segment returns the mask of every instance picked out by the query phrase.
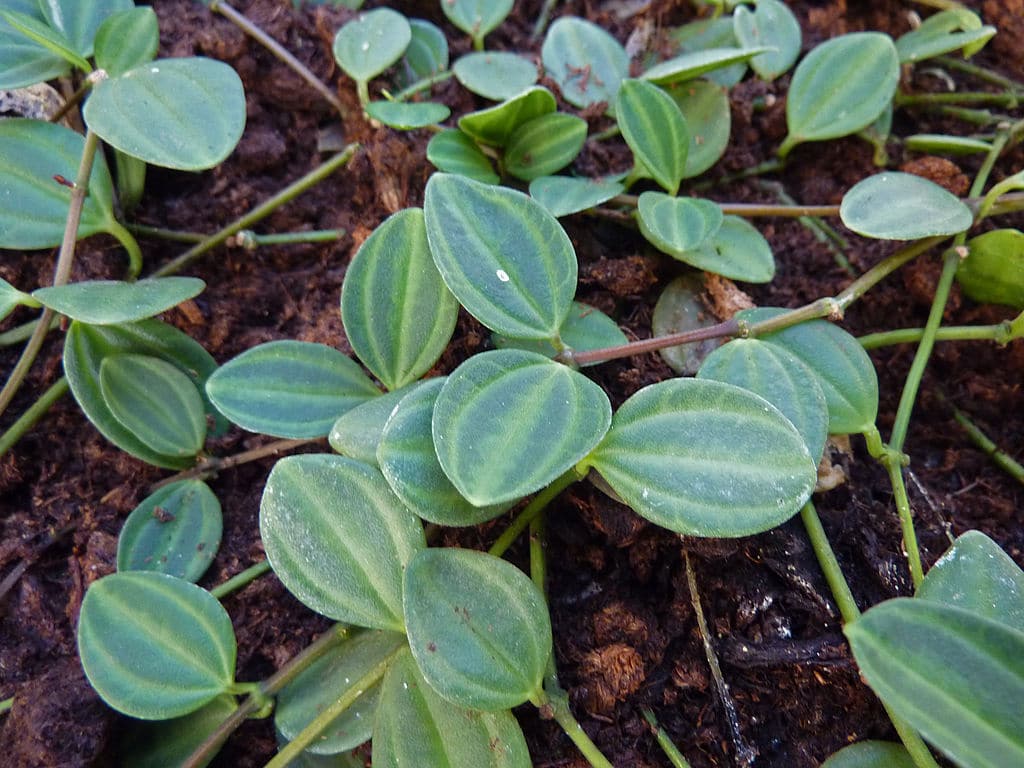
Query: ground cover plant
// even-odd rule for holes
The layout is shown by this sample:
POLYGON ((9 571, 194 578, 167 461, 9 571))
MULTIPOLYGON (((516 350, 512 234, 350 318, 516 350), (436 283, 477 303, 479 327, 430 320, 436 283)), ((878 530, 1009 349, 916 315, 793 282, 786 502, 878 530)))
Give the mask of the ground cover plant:
MULTIPOLYGON (((179 26, 176 56, 156 59, 157 14, 129 3, 24 4, 5 12, 12 87, 70 75, 86 137, 37 117, 4 121, 5 247, 19 250, 0 285, 6 345, 28 342, 0 397, 23 414, 0 435, 9 498, 45 507, 44 474, 21 454, 69 390, 64 420, 88 418, 93 458, 78 494, 103 486, 98 503, 64 497, 65 516, 31 546, 11 544, 5 590, 20 588, 14 626, 39 626, 24 613, 40 599, 32 567, 71 538, 68 613, 53 645, 24 640, 18 681, 32 681, 30 655, 64 655, 80 681, 73 702, 100 697, 60 764, 474 765, 932 765, 996 766, 1020 763, 1024 643, 1018 462, 1024 257, 1019 60, 992 56, 1001 28, 960 7, 883 23, 864 17, 828 30, 820 14, 778 2, 590 13, 570 3, 442 3, 290 11, 167 3, 203 25, 213 10, 234 22, 201 39, 179 26), (958 507, 975 486, 960 470, 964 448, 920 451, 946 501, 936 504, 914 456, 922 410, 945 413, 993 464, 983 488, 1003 487, 1002 505, 976 525, 958 507), (274 104, 309 89, 311 102, 288 135, 307 138, 298 157, 266 123, 205 181, 177 198, 183 176, 146 167, 196 171, 225 161, 242 132, 242 81, 274 104), (315 46, 337 66, 337 95, 309 68, 258 26, 282 17, 313 20, 315 46), (43 288, 25 280, 36 249, 61 245, 56 272, 43 288), (237 27, 283 63, 276 92, 237 27), (194 191, 235 198, 231 215, 193 210, 194 191), (79 237, 111 233, 130 254, 125 265, 79 237), (995 418, 996 443, 968 415, 982 397, 995 418), (232 295, 254 327, 219 317, 219 300, 232 295), (48 343, 64 346, 46 374, 31 370, 48 343), (972 371, 954 376, 955 392, 933 373, 937 364, 972 371), (867 351, 909 345, 880 365, 867 351), (186 56, 195 45, 236 64, 186 56), (792 227, 781 262, 776 222, 792 227), (819 157, 839 175, 823 183, 819 157), (176 255, 160 238, 192 244, 176 255), (203 267, 229 244, 227 263, 203 267), (116 164, 113 183, 99 141, 116 164)), ((15 686, 4 723, 20 765, 53 763, 54 746, 31 707, 55 682, 15 686)), ((42 531, 16 500, 4 525, 42 531)))

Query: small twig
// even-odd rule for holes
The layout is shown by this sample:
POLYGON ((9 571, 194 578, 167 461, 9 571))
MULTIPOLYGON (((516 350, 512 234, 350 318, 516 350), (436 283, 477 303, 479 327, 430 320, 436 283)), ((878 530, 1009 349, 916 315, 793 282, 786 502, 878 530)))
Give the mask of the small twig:
POLYGON ((965 431, 974 444, 984 452, 990 459, 1018 482, 1024 485, 1024 465, 1022 465, 1005 452, 992 440, 963 412, 955 406, 950 404, 955 419, 965 431))
POLYGON ((163 479, 151 486, 150 493, 172 483, 187 479, 210 477, 226 469, 261 459, 270 456, 275 456, 298 447, 322 442, 322 437, 312 439, 296 439, 280 440, 231 456, 220 458, 210 458, 200 462, 197 466, 163 479))

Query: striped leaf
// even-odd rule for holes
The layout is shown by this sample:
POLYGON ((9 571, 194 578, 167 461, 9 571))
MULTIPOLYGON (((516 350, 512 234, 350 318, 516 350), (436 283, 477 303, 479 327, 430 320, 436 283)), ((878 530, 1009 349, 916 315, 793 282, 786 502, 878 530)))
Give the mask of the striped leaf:
POLYGON ((656 86, 643 80, 629 79, 623 82, 616 99, 616 117, 624 138, 637 159, 656 181, 672 195, 676 194, 686 168, 686 160, 690 139, 686 121, 672 97, 656 86))
POLYGON ((528 181, 557 172, 573 161, 583 147, 587 133, 587 122, 573 115, 555 112, 534 119, 520 126, 511 136, 504 157, 506 170, 514 177, 528 181))
POLYGON ((501 147, 506 146, 517 128, 533 119, 556 111, 556 102, 554 96, 544 87, 534 86, 493 107, 464 115, 458 122, 459 129, 480 143, 501 147))
POLYGON ((74 320, 94 325, 106 325, 132 322, 152 317, 202 292, 206 284, 198 278, 182 277, 166 277, 132 282, 99 280, 78 282, 38 289, 31 295, 43 305, 74 320))
POLYGON ((637 217, 640 230, 646 239, 662 251, 680 260, 685 260, 688 253, 697 250, 719 231, 724 218, 720 207, 715 202, 694 198, 677 198, 658 192, 641 193, 638 200, 637 217))

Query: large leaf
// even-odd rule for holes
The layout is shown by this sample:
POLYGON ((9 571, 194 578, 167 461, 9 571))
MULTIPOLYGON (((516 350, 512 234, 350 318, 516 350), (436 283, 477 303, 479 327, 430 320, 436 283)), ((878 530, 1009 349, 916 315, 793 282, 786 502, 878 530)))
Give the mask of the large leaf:
POLYGON ((509 174, 524 181, 528 181, 557 172, 573 161, 583 148, 587 133, 587 123, 581 118, 563 113, 556 112, 540 116, 519 126, 510 137, 504 156, 505 167, 509 174))
POLYGON ((845 747, 832 755, 822 764, 821 768, 915 768, 915 763, 902 744, 878 741, 864 741, 845 747))
POLYGON ((109 75, 118 75, 155 58, 159 44, 158 18, 152 8, 141 7, 117 12, 105 19, 96 31, 95 42, 96 66, 106 71, 109 75))
POLYGON ((515 718, 508 711, 484 712, 454 705, 437 695, 423 677, 410 653, 405 651, 390 665, 382 683, 380 700, 373 731, 373 759, 375 768, 458 768, 462 766, 476 768, 530 768, 532 764, 522 732, 515 718))
POLYGON ((334 348, 315 343, 284 340, 262 344, 247 350, 224 365, 211 377, 206 387, 208 395, 218 410, 234 423, 251 431, 287 438, 326 437, 337 418, 353 407, 380 393, 355 362, 334 348))
POLYGON ((570 240, 555 218, 531 198, 514 190, 487 185, 459 176, 435 173, 427 183, 424 207, 428 241, 431 253, 448 288, 468 311, 490 329, 515 337, 549 339, 555 338, 571 304, 576 289, 577 269, 576 257, 570 240))
POLYGON ((558 85, 563 97, 572 105, 583 108, 602 102, 612 104, 622 81, 629 75, 629 58, 622 45, 606 31, 593 23, 574 16, 562 16, 549 27, 542 49, 542 62, 547 73, 558 85))
POLYGON ((458 28, 472 37, 477 47, 482 47, 483 38, 506 18, 512 10, 514 0, 446 0, 440 4, 446 17, 458 28))
POLYGON ((453 65, 452 72, 461 84, 472 92, 491 100, 502 101, 510 98, 532 86, 538 81, 537 68, 534 63, 518 54, 507 52, 474 52, 461 57, 453 65))
MULTIPOLYGON (((0 89, 15 89, 54 79, 70 72, 71 67, 67 60, 43 47, 12 27, 0 15, 0 89)), ((27 14, 42 22, 43 18, 37 0, 4 0, 3 11, 27 14)))
POLYGON ((643 80, 627 79, 622 84, 616 97, 615 106, 618 124, 628 145, 637 159, 659 184, 674 196, 685 173, 687 152, 690 140, 690 136, 686 122, 674 100, 665 91, 643 80))
POLYGON ((340 456, 315 454, 288 457, 277 462, 266 483, 260 507, 260 531, 270 564, 281 582, 306 606, 333 619, 365 627, 404 632, 402 613, 402 572, 415 552, 426 545, 421 524, 392 492, 376 469, 340 456))
POLYGON ((245 98, 241 81, 233 69, 222 62, 205 58, 160 59, 137 67, 96 84, 82 114, 88 126, 106 142, 125 153, 154 165, 183 170, 202 170, 219 164, 230 154, 241 137, 245 124, 246 113, 245 98))
POLYGON ((364 83, 383 72, 400 58, 411 41, 411 28, 405 16, 388 8, 379 8, 358 15, 342 27, 336 35, 333 44, 334 56, 340 67, 355 81, 364 83))
MULTIPOLYGON (((756 283, 769 282, 775 275, 775 261, 770 246, 758 229, 744 219, 730 215, 722 218, 720 228, 698 246, 673 255, 679 260, 706 271, 715 273, 734 280, 756 283)), ((704 203, 708 201, 694 201, 704 203)))
POLYGON ((779 0, 758 0, 753 11, 742 5, 737 7, 733 15, 735 35, 744 47, 764 46, 775 49, 761 54, 750 60, 750 64, 762 79, 770 81, 787 71, 795 62, 800 52, 801 34, 799 23, 787 6, 779 0))
POLYGON ((439 394, 434 410, 432 427, 435 449, 444 472, 463 496, 478 507, 516 500, 548 485, 586 455, 605 436, 611 417, 611 406, 602 389, 581 374, 536 353, 508 349, 486 352, 470 358, 452 373, 439 394))
POLYGON ((43 305, 74 320, 93 325, 106 325, 132 322, 152 317, 200 293, 205 287, 205 283, 197 278, 181 277, 166 277, 129 282, 100 280, 76 282, 58 286, 37 289, 32 296, 43 305))
POLYGON ((431 368, 444 350, 454 330, 458 311, 458 302, 445 285, 430 254, 422 209, 410 208, 398 212, 382 223, 362 245, 347 270, 342 288, 341 307, 345 331, 355 353, 389 390, 397 389, 417 379, 431 368))
POLYGON ((761 397, 732 385, 710 380, 674 379, 646 387, 627 400, 617 412, 607 436, 585 462, 598 471, 616 493, 640 515, 669 530, 690 535, 712 537, 737 537, 765 531, 793 516, 808 499, 816 483, 816 467, 800 434, 785 416, 761 397))
POLYGON ((1024 764, 1024 640, 1024 632, 960 608, 912 598, 899 598, 876 605, 844 628, 862 675, 885 703, 899 716, 959 765, 968 768, 1001 768, 1024 764))
POLYGON ((409 564, 404 577, 406 627, 413 656, 425 679, 442 698, 461 706, 488 711, 503 710, 540 697, 544 672, 552 649, 552 631, 544 596, 530 578, 512 564, 486 553, 451 548, 422 549, 409 564))
POLYGON ((1024 309, 1024 233, 1015 229, 999 229, 984 233, 968 241, 968 256, 960 262, 955 278, 965 293, 975 301, 1009 305, 1018 309, 1024 309))
POLYGON ((542 86, 534 86, 495 106, 464 115, 458 121, 459 129, 480 143, 501 147, 506 146, 517 128, 532 120, 556 110, 556 102, 552 93, 542 86))
POLYGON ((911 174, 899 172, 884 172, 862 179, 844 195, 840 209, 841 219, 848 228, 866 237, 899 240, 915 240, 933 236, 956 234, 969 228, 974 220, 971 211, 961 200, 930 180, 911 174))
POLYGON ((721 227, 723 220, 722 209, 712 201, 694 198, 677 198, 658 192, 647 191, 639 196, 636 214, 640 230, 646 239, 662 251, 682 260, 688 252, 695 250, 708 241, 721 227))
MULTIPOLYGON (((0 121, 0 198, 5 202, 0 208, 0 247, 12 249, 36 249, 53 247, 61 243, 70 204, 71 189, 55 180, 58 176, 72 180, 77 176, 77 171, 84 148, 84 140, 81 135, 63 126, 38 120, 11 118, 0 121)), ((116 225, 113 213, 113 185, 102 155, 96 155, 91 173, 88 192, 84 202, 78 232, 80 238, 108 230, 116 225)))
POLYGON ((190 713, 225 693, 234 682, 236 646, 230 617, 214 596, 194 584, 160 573, 137 571, 111 574, 91 584, 82 603, 78 626, 78 651, 87 679, 108 705, 129 716, 145 719, 166 719, 190 713))
POLYGON ((93 55, 93 44, 98 30, 104 20, 114 13, 134 8, 134 0, 39 0, 38 5, 46 21, 66 37, 76 52, 85 57, 93 55))

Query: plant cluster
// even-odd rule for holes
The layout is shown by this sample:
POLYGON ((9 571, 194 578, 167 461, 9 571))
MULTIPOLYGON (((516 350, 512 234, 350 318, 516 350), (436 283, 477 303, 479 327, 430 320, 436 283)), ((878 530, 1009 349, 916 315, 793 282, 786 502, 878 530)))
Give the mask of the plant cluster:
POLYGON ((74 192, 86 195, 71 238, 109 231, 133 254, 129 281, 56 284, 27 294, 0 282, 0 316, 22 304, 70 318, 63 351, 67 384, 86 417, 116 446, 145 462, 177 471, 204 466, 206 439, 231 425, 294 442, 326 437, 334 453, 291 455, 276 462, 263 491, 259 528, 270 569, 303 605, 340 623, 281 676, 259 684, 235 681, 235 641, 229 617, 214 595, 196 585, 217 550, 221 525, 218 499, 195 471, 162 487, 131 513, 120 536, 116 573, 92 583, 82 605, 77 636, 83 668, 101 697, 119 712, 154 723, 136 746, 131 765, 205 765, 239 719, 273 711, 283 750, 268 765, 347 764, 345 754, 371 738, 374 766, 530 766, 530 755, 511 708, 530 702, 557 720, 594 767, 610 765, 574 720, 555 670, 539 540, 544 507, 568 485, 589 481, 662 529, 699 538, 760 534, 800 514, 840 609, 855 660, 891 715, 902 742, 854 744, 828 759, 828 766, 936 766, 923 738, 959 765, 977 768, 1024 763, 1020 703, 1024 696, 1024 573, 984 534, 968 532, 924 575, 903 482, 904 437, 923 368, 936 338, 987 338, 1005 344, 1024 335, 1024 316, 982 329, 941 328, 942 309, 954 279, 972 299, 1024 309, 1024 233, 1010 228, 971 234, 984 219, 1021 208, 1022 173, 986 189, 992 163, 1023 132, 1021 121, 974 137, 920 136, 901 139, 934 152, 983 152, 987 159, 966 201, 919 177, 884 169, 848 190, 835 214, 858 235, 906 243, 840 294, 794 309, 761 307, 706 327, 675 327, 686 292, 674 283, 658 303, 653 339, 629 343, 613 318, 577 300, 578 257, 558 218, 594 211, 634 225, 654 248, 694 269, 750 283, 771 281, 776 268, 769 243, 746 218, 765 213, 680 192, 715 164, 730 141, 728 90, 748 73, 770 81, 793 68, 779 164, 800 144, 859 134, 883 148, 900 102, 900 68, 950 52, 976 53, 996 31, 965 10, 942 10, 900 39, 869 31, 838 36, 801 56, 800 26, 780 0, 761 0, 672 31, 677 55, 633 69, 624 46, 592 22, 564 15, 545 30, 541 67, 571 107, 603 111, 611 128, 598 138, 539 81, 537 67, 520 53, 484 51, 485 37, 510 13, 513 1, 442 0, 441 10, 476 50, 451 64, 443 30, 385 7, 361 13, 338 31, 332 51, 370 118, 394 129, 433 128, 426 155, 438 170, 426 185, 423 207, 400 210, 378 226, 355 253, 341 288, 341 319, 358 362, 325 344, 283 340, 258 345, 219 366, 196 342, 154 317, 204 289, 199 279, 167 276, 141 280, 138 246, 115 214, 115 187, 95 144, 107 142, 118 157, 116 195, 124 211, 138 198, 145 163, 197 171, 222 161, 242 133, 245 97, 231 68, 205 59, 156 60, 155 14, 130 3, 20 1, 2 13, 0 52, 0 86, 15 87, 80 71, 91 88, 83 109, 87 135, 37 119, 0 121, 0 191, 18 203, 0 212, 0 246, 27 249, 60 244, 74 192), (891 477, 917 594, 858 610, 811 503, 828 435, 861 435, 891 477), (929 324, 909 333, 920 347, 889 442, 877 430, 878 379, 861 342, 836 324, 848 307, 899 266, 941 244, 947 248, 929 324), (644 387, 616 408, 581 368, 659 348, 680 376, 644 387), (424 526, 472 526, 514 510, 513 522, 488 553, 428 546, 424 526), (634 162, 596 179, 563 174, 588 141, 622 136, 634 162), (446 376, 430 376, 452 338, 461 308, 491 332, 493 348, 465 359, 446 376), (448 76, 495 105, 450 120, 448 106, 414 98, 448 76), (530 576, 500 557, 528 526, 532 531, 530 576), (680 344, 729 338, 703 359, 680 355, 680 344), (369 83, 389 71, 394 77, 373 101, 369 83))

